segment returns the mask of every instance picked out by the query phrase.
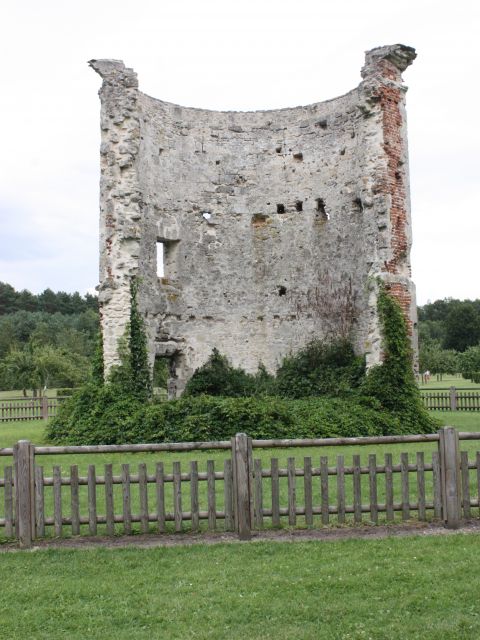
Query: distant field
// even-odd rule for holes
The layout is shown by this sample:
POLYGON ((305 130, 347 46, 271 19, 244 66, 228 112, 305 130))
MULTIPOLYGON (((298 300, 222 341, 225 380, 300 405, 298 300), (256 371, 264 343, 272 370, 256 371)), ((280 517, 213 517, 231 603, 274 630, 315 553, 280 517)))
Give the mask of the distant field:
POLYGON ((442 380, 437 380, 437 375, 432 375, 430 381, 426 384, 419 383, 420 389, 443 388, 447 389, 452 386, 459 388, 474 388, 480 390, 480 386, 478 383, 474 383, 467 379, 465 379, 460 376, 456 376, 444 374, 442 377, 442 380))
MULTIPOLYGON (((7 398, 12 398, 23 397, 23 390, 8 390, 6 391, 0 391, 0 400, 7 398)), ((56 397, 57 393, 57 389, 48 389, 46 392, 47 397, 51 398, 56 397)), ((33 397, 32 391, 28 390, 27 395, 29 398, 33 397)))

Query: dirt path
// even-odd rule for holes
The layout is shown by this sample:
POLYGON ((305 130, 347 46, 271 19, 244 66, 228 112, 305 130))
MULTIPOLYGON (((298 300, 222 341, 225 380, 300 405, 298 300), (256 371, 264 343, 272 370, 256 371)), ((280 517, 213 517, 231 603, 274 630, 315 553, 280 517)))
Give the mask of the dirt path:
MULTIPOLYGON (((442 524, 436 524, 411 523, 402 525, 350 527, 326 529, 290 530, 271 530, 260 532, 253 532, 251 542, 292 542, 319 541, 324 542, 348 539, 375 539, 391 537, 396 537, 434 535, 453 535, 473 533, 480 533, 480 521, 465 522, 458 530, 447 530, 442 524)), ((146 548, 183 546, 203 544, 240 543, 235 533, 214 533, 204 532, 199 534, 146 534, 112 537, 105 536, 68 538, 64 539, 48 539, 36 541, 31 551, 46 549, 92 549, 101 547, 114 548, 146 548)), ((0 546, 0 552, 11 552, 21 550, 16 543, 7 543, 0 546)), ((245 541, 241 544, 249 544, 245 541)))

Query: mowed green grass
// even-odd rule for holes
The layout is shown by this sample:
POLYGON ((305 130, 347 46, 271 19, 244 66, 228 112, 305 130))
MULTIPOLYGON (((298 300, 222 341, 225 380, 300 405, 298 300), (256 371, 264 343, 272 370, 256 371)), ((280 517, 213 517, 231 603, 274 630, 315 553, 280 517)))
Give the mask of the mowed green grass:
POLYGON ((464 379, 462 376, 456 375, 444 374, 441 380, 437 380, 437 375, 432 375, 428 383, 424 384, 420 381, 419 385, 420 389, 448 389, 452 386, 459 388, 477 389, 480 390, 480 384, 475 383, 468 379, 464 379))
MULTIPOLYGON (((36 464, 44 467, 44 476, 53 477, 53 465, 59 465, 64 476, 70 475, 70 465, 78 464, 80 476, 86 477, 89 463, 95 465, 97 475, 104 475, 104 464, 112 463, 114 475, 121 475, 121 464, 128 463, 132 474, 137 474, 139 463, 147 463, 148 474, 154 474, 156 462, 163 461, 165 472, 172 474, 173 461, 180 461, 182 472, 188 473, 192 459, 197 461, 199 470, 205 472, 207 468, 207 460, 214 460, 215 471, 222 471, 225 459, 229 457, 229 451, 195 451, 182 453, 169 453, 45 455, 36 457, 36 464)), ((329 466, 335 466, 338 455, 343 455, 347 466, 352 464, 353 454, 360 454, 362 465, 368 465, 369 454, 376 454, 378 464, 383 464, 385 453, 392 453, 394 464, 399 464, 402 451, 408 453, 410 464, 416 463, 416 453, 423 450, 427 464, 431 461, 432 452, 437 448, 436 443, 414 443, 399 445, 380 445, 282 449, 254 449, 254 458, 262 459, 262 469, 270 469, 272 457, 278 458, 280 468, 286 468, 288 457, 294 457, 296 467, 303 467, 304 457, 310 456, 314 467, 320 467, 320 456, 328 456, 329 466)), ((36 444, 43 444, 44 422, 0 423, 0 446, 7 447, 19 439, 27 439, 36 444)), ((434 412, 443 424, 453 426, 463 431, 480 431, 480 413, 470 412, 434 412)), ((460 448, 468 452, 470 460, 474 460, 476 453, 480 448, 480 441, 463 441, 460 448)), ((271 480, 265 477, 262 483, 264 508, 271 508, 271 480)), ((64 517, 70 516, 70 487, 62 486, 62 512, 64 517)), ((45 508, 47 517, 53 517, 53 487, 45 486, 45 508)), ((182 482, 182 506, 184 511, 190 510, 190 482, 182 482)), ((119 484, 114 486, 114 501, 115 513, 120 515, 122 511, 122 488, 119 484)), ((287 478, 280 478, 280 507, 288 507, 287 478)), ((131 484, 132 514, 139 514, 139 492, 137 484, 131 484)), ((87 486, 80 486, 80 507, 82 516, 88 516, 87 486)), ((166 512, 173 512, 173 486, 169 481, 165 486, 166 512)), ((99 515, 105 515, 105 499, 103 486, 97 486, 97 511, 99 515)), ((200 510, 207 511, 207 489, 205 480, 199 483, 200 510)), ((315 507, 321 504, 320 478, 313 477, 313 499, 315 507)), ((353 477, 349 474, 346 478, 346 504, 353 505, 353 477)), ((297 505, 304 505, 304 486, 302 477, 296 477, 297 505)), ((417 474, 410 472, 410 501, 415 503, 417 495, 417 474)), ((329 476, 329 504, 336 504, 336 476, 329 476)), ((471 469, 470 474, 470 489, 472 498, 478 495, 477 470, 471 469)), ((378 474, 378 499, 380 503, 385 501, 385 474, 378 474)), ((362 473, 362 502, 367 504, 369 495, 369 476, 362 473)), ((223 481, 217 480, 216 505, 217 510, 223 510, 223 481)), ((425 479, 427 502, 433 499, 432 472, 426 472, 425 479)), ((401 502, 400 473, 394 473, 394 502, 401 502)), ((148 493, 150 513, 154 513, 156 505, 155 486, 149 483, 148 493)), ((11 458, 5 457, 0 460, 0 472, 3 476, 2 467, 12 463, 11 458)), ((306 527, 304 516, 297 516, 297 527, 306 527)), ((3 492, 0 488, 0 514, 3 515, 3 492)), ((224 528, 223 520, 218 519, 217 530, 221 532, 224 528)), ((70 535, 71 527, 64 524, 63 535, 70 535)), ((314 517, 314 526, 321 526, 320 515, 314 517)), ((47 525, 46 536, 53 536, 53 527, 47 525)), ((116 533, 121 534, 123 530, 122 524, 116 524, 116 533)), ((263 525, 267 528, 271 526, 270 518, 266 517, 263 525)), ((185 521, 183 529, 188 532, 190 527, 189 521, 185 521)), ((332 515, 329 525, 336 525, 336 516, 332 515)), ((98 525, 98 533, 105 533, 104 525, 98 525)), ((369 514, 363 514, 363 522, 369 523, 369 514)), ((282 526, 288 526, 287 517, 282 517, 282 526)), ((382 512, 378 518, 382 524, 386 519, 382 512)), ((87 526, 82 526, 82 534, 88 534, 87 526)), ((347 524, 351 523, 353 517, 347 515, 347 524)), ((167 523, 167 528, 172 531, 173 523, 167 523)), ((416 511, 411 511, 411 517, 416 519, 416 511)), ((139 531, 139 525, 134 523, 134 531, 139 531)), ((206 528, 206 521, 201 521, 201 527, 206 528)), ((472 508, 473 515, 477 515, 477 508, 472 508)), ((155 524, 151 522, 151 530, 155 531, 155 524)), ((430 510, 427 517, 432 518, 433 514, 430 510)), ((0 541, 3 534, 3 527, 0 531, 0 541)), ((396 521, 402 516, 397 512, 396 521)))
POLYGON ((389 639, 393 638, 458 640, 480 638, 480 582, 476 577, 480 571, 480 536, 476 534, 318 542, 258 542, 143 549, 91 549, 26 551, 3 554, 1 558, 3 579, 0 594, 1 636, 12 640, 28 638, 56 640, 99 639, 240 640, 314 640, 389 639))
MULTIPOLYGON (((8 390, 6 391, 0 391, 0 401, 7 399, 16 398, 23 398, 23 390, 8 390)), ((47 389, 46 393, 47 397, 51 398, 56 397, 57 393, 57 389, 47 389)), ((32 391, 28 389, 27 393, 29 398, 32 398, 32 391)))

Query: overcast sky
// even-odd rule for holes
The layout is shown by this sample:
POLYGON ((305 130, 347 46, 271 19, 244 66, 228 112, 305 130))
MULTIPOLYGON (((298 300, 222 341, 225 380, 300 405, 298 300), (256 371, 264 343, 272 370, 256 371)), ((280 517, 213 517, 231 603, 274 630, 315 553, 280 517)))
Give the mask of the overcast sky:
POLYGON ((188 106, 234 110, 266 109, 313 103, 345 93, 359 84, 365 49, 400 42, 417 48, 418 58, 403 76, 409 88, 407 100, 414 248, 412 258, 419 305, 443 297, 480 298, 479 250, 480 220, 480 189, 479 64, 480 4, 477 0, 449 2, 422 0, 328 0, 240 0, 155 0, 84 0, 80 2, 18 0, 4 2, 0 29, 2 142, 0 150, 0 211, 1 229, 0 280, 38 292, 48 287, 59 290, 87 292, 98 283, 99 90, 101 79, 86 65, 89 58, 121 58, 138 73, 141 90, 155 97, 188 106))

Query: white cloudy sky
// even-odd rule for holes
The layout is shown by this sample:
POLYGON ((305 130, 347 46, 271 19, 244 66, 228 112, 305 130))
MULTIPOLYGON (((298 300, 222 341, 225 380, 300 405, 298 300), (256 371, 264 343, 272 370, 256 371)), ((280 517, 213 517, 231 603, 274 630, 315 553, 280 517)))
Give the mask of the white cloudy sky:
POLYGON ((419 57, 404 75, 410 89, 407 96, 414 243, 413 268, 419 304, 442 297, 480 298, 479 255, 478 249, 480 188, 479 65, 480 3, 476 0, 402 0, 238 0, 103 0, 72 2, 65 0, 4 0, 0 25, 2 143, 0 153, 0 280, 37 292, 47 288, 84 292, 98 284, 99 78, 85 63, 91 58, 118 57, 137 70, 142 90, 156 97, 181 104, 216 109, 264 109, 312 103, 342 94, 358 84, 365 50, 378 45, 400 42, 416 47, 419 57))

